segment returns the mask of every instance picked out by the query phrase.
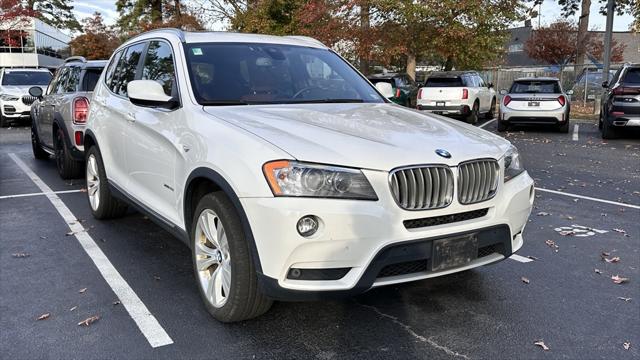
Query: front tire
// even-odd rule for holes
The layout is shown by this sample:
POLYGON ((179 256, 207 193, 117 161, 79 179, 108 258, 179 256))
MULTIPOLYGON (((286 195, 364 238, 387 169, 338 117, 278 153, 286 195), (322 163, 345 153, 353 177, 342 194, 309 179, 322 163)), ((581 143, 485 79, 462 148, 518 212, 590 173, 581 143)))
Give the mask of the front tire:
POLYGON ((58 172, 62 179, 72 179, 81 177, 82 173, 82 162, 76 160, 72 158, 70 151, 65 140, 65 134, 62 129, 58 128, 56 132, 56 139, 54 145, 56 165, 58 172))
POLYGON ((474 125, 478 122, 479 112, 479 102, 475 101, 472 108, 470 113, 466 118, 466 122, 470 124, 474 124, 474 125))
POLYGON ((98 219, 108 219, 123 216, 127 210, 127 205, 112 195, 109 188, 103 163, 99 150, 94 146, 87 151, 86 158, 86 171, 87 193, 90 206, 93 216, 98 219))
POLYGON ((232 203, 223 192, 214 192, 206 195, 201 198, 194 213, 191 232, 193 266, 199 292, 207 310, 214 318, 222 322, 234 322, 250 319, 263 314, 271 307, 272 301, 259 291, 257 275, 248 244, 240 219, 232 203))

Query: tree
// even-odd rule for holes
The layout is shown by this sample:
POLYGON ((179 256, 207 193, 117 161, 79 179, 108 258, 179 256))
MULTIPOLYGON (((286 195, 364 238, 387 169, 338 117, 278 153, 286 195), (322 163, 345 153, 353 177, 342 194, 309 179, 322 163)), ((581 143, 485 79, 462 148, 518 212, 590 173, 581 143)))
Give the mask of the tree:
MULTIPOLYGON (((535 30, 530 38, 525 44, 525 50, 530 57, 548 64, 560 65, 561 69, 568 63, 577 61, 577 44, 578 30, 574 22, 562 19, 561 18, 548 26, 535 30)), ((585 51, 598 60, 602 60, 604 47, 603 42, 591 33, 587 33, 585 40, 585 51)), ((611 61, 618 62, 623 60, 623 53, 625 46, 614 41, 612 44, 611 61)))
POLYGON ((38 13, 32 9, 25 7, 20 0, 0 0, 0 23, 3 29, 11 29, 16 22, 20 22, 25 17, 34 17, 38 15, 38 13))
POLYGON ((111 28, 104 24, 102 16, 99 12, 95 12, 91 18, 85 18, 83 21, 84 25, 82 34, 71 40, 70 44, 72 55, 83 56, 89 60, 102 59, 108 59, 120 43, 115 31, 111 28))
POLYGON ((37 18, 54 27, 61 29, 75 30, 80 31, 82 28, 72 12, 73 6, 69 4, 71 0, 26 0, 25 5, 26 9, 35 12, 37 18))
POLYGON ((186 30, 200 30, 203 28, 199 20, 194 16, 188 12, 181 0, 116 0, 116 7, 120 15, 117 24, 121 30, 125 31, 129 36, 155 28, 166 27, 174 27, 186 30))

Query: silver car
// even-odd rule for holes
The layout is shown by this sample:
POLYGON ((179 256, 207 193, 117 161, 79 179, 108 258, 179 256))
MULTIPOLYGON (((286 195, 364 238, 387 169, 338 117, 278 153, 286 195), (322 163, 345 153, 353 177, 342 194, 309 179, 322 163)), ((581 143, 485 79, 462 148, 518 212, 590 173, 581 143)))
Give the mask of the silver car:
POLYGON ((510 125, 519 124, 543 124, 556 126, 560 132, 567 133, 569 129, 570 115, 570 99, 568 95, 574 94, 572 90, 564 92, 558 79, 550 77, 541 77, 539 78, 520 78, 515 80, 509 90, 501 90, 502 99, 500 103, 498 122, 498 131, 506 131, 510 125))
POLYGON ((55 156, 58 172, 63 179, 79 178, 83 173, 84 152, 83 143, 84 131, 92 92, 106 64, 103 60, 88 61, 82 57, 72 57, 65 60, 64 64, 58 68, 45 93, 40 87, 33 87, 29 89, 29 94, 37 99, 31 109, 32 124, 31 133, 33 153, 36 159, 48 159, 51 154, 55 156))

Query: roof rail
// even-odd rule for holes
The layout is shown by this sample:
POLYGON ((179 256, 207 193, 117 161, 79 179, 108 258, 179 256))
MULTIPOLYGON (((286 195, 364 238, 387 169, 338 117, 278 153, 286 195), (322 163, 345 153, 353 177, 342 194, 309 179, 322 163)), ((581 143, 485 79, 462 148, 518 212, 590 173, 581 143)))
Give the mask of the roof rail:
POLYGON ((75 62, 77 61, 78 62, 86 63, 87 61, 85 57, 81 56, 71 56, 73 57, 66 58, 64 61, 64 63, 75 62))
POLYGON ((144 35, 155 32, 170 32, 177 36, 180 40, 182 42, 186 42, 186 41, 183 30, 182 30, 175 28, 156 28, 158 29, 153 29, 139 34, 132 37, 128 40, 134 39, 143 35, 144 35))

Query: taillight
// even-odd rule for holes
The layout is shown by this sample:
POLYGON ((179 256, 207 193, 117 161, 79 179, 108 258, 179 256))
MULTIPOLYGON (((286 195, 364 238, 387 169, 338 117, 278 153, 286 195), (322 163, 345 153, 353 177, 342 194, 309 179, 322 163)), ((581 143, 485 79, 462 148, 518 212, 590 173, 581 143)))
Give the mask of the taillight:
POLYGON ((562 95, 560 95, 557 99, 557 101, 561 104, 559 105, 564 106, 566 101, 565 97, 562 95))
POLYGON ((422 92, 423 90, 424 89, 420 88, 417 95, 417 99, 422 99, 422 92))
POLYGON ((395 97, 398 98, 401 96, 401 91, 402 90, 398 89, 396 91, 395 97))
POLYGON ((612 91, 614 95, 633 95, 640 94, 640 88, 623 87, 621 86, 613 89, 613 91, 612 91))
POLYGON ((505 95, 503 99, 503 104, 506 106, 510 103, 512 99, 509 95, 505 95))
POLYGON ((462 90, 462 99, 468 99, 468 89, 464 88, 462 90))
POLYGON ((73 123, 78 124, 84 124, 86 123, 89 107, 89 100, 84 97, 79 97, 73 100, 73 123))

